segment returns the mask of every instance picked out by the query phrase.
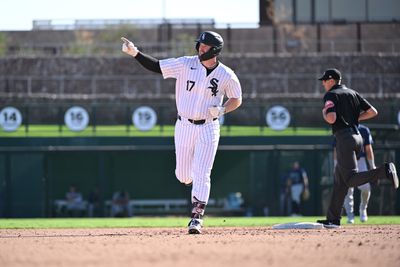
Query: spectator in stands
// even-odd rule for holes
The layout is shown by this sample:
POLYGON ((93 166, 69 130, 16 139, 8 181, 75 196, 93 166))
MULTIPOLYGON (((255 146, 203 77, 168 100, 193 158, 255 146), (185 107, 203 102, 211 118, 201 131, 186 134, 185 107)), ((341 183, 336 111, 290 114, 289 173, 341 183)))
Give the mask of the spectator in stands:
POLYGON ((67 204, 66 206, 67 210, 67 214, 72 217, 79 217, 83 215, 85 208, 85 204, 82 197, 82 194, 80 193, 75 185, 70 185, 69 190, 66 194, 66 198, 67 204))
POLYGON ((121 191, 116 191, 113 195, 112 201, 111 214, 112 217, 131 217, 132 215, 132 209, 129 204, 130 198, 128 192, 124 190, 119 190, 121 191))
POLYGON ((101 217, 102 213, 102 197, 100 191, 98 187, 95 187, 90 193, 88 199, 88 216, 91 217, 101 217))
POLYGON ((290 189, 291 203, 292 208, 291 215, 294 216, 300 216, 302 211, 301 207, 303 202, 309 198, 308 177, 306 172, 300 165, 298 161, 294 161, 292 169, 287 173, 287 184, 290 189))
POLYGON ((292 208, 291 197, 290 190, 290 186, 288 176, 289 175, 285 174, 280 176, 280 188, 281 186, 280 195, 280 215, 283 216, 287 216, 291 214, 292 208))

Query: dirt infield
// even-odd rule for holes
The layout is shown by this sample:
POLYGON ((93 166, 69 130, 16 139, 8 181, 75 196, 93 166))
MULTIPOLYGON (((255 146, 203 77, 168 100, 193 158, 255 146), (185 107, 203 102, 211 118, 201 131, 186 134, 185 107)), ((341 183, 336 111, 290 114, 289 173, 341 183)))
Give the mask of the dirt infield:
POLYGON ((365 266, 381 267, 400 266, 400 224, 391 226, 347 226, 334 230, 274 230, 270 227, 258 228, 207 228, 202 235, 188 235, 185 228, 145 229, 141 228, 121 229, 84 229, 18 230, 4 229, 0 230, 0 266, 94 266, 98 267, 103 266, 171 266, 175 267, 204 266, 282 266, 286 267, 293 266, 365 266))

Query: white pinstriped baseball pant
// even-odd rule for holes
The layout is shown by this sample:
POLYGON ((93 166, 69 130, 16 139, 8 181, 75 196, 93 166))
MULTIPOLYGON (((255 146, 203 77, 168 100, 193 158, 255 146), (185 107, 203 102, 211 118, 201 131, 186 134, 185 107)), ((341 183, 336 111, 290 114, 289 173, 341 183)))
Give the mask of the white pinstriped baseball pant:
MULTIPOLYGON (((367 208, 369 199, 370 197, 371 188, 370 183, 366 183, 357 187, 362 193, 361 192, 360 206, 360 210, 364 210, 367 208)), ((344 201, 344 205, 346 212, 346 214, 353 214, 354 210, 354 187, 349 187, 348 192, 346 196, 344 201)), ((368 169, 365 157, 361 157, 358 161, 358 172, 363 172, 368 170, 368 169)))
POLYGON ((188 184, 193 182, 192 189, 192 201, 195 196, 200 201, 207 203, 209 198, 211 185, 210 178, 213 165, 220 137, 220 127, 219 120, 209 121, 200 125, 193 124, 183 117, 181 120, 178 119, 175 126, 175 134, 174 139, 175 143, 176 163, 175 173, 177 178, 181 183, 188 184))

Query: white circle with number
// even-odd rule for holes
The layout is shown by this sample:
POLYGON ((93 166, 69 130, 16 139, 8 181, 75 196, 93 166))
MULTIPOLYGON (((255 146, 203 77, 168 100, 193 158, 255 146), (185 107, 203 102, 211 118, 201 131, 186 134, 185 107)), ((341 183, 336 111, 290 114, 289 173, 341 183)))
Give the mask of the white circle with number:
POLYGON ((67 127, 72 131, 80 131, 84 130, 87 126, 89 122, 89 115, 87 111, 83 108, 78 106, 74 106, 74 107, 69 108, 66 112, 64 116, 64 121, 67 127))
POLYGON ((22 116, 19 110, 13 107, 6 107, 1 110, 0 115, 0 124, 4 131, 9 132, 15 131, 18 129, 22 122, 22 116))
POLYGON ((147 131, 152 129, 156 124, 157 120, 157 116, 155 111, 150 107, 146 106, 142 106, 142 107, 137 108, 134 112, 132 116, 132 120, 135 127, 142 131, 147 131))
POLYGON ((290 123, 290 119, 291 119, 289 111, 284 107, 282 106, 277 105, 272 107, 268 110, 268 111, 266 115, 266 120, 267 124, 271 129, 276 130, 283 130, 287 128, 290 123))

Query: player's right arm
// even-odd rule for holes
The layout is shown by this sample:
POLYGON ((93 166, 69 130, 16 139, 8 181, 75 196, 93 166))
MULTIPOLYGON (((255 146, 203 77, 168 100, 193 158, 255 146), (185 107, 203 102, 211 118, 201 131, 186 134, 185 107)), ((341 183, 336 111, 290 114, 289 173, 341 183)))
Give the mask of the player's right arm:
POLYGON ((122 52, 123 52, 135 58, 142 66, 151 71, 161 74, 161 70, 159 62, 159 60, 155 58, 141 52, 138 49, 133 43, 126 38, 125 37, 121 37, 122 42, 123 40, 122 48, 122 52))

